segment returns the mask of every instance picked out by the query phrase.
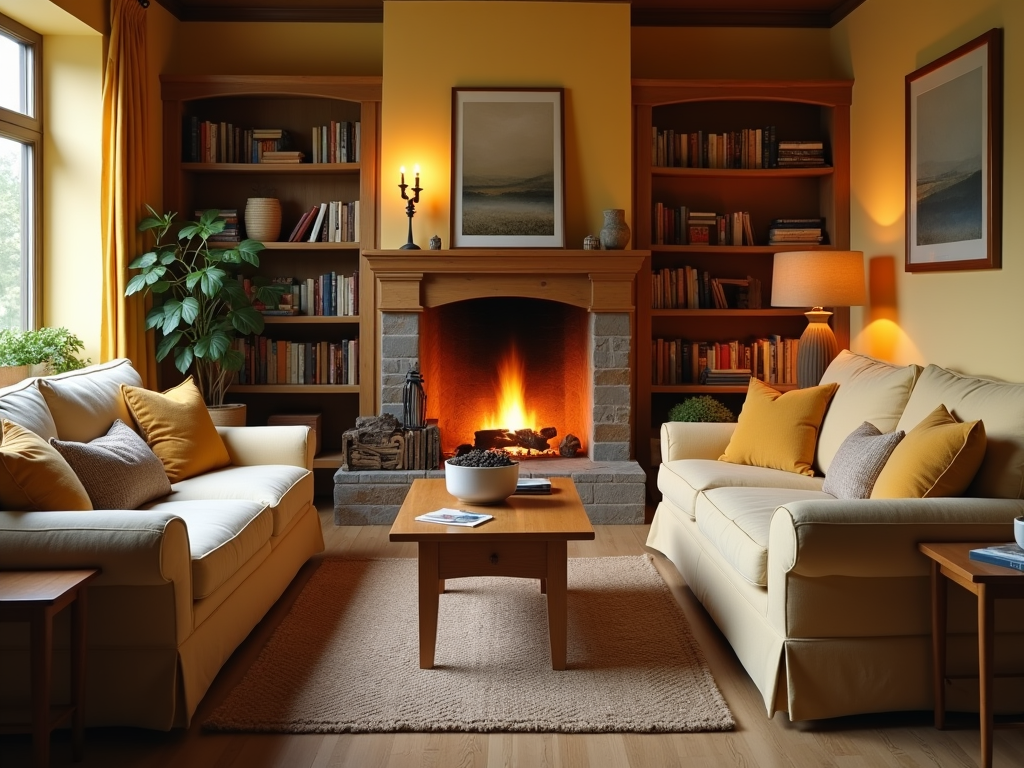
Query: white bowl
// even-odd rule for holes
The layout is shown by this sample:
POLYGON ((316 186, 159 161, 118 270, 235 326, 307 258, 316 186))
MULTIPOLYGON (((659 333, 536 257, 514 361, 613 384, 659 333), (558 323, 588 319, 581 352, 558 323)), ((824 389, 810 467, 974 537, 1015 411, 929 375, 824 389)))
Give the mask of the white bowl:
POLYGON ((1024 516, 1014 518, 1014 534, 1017 545, 1024 549, 1024 516))
POLYGON ((447 492, 466 504, 492 504, 501 502, 511 495, 516 489, 519 473, 519 464, 515 463, 509 466, 499 467, 466 467, 454 465, 445 461, 445 479, 447 492))

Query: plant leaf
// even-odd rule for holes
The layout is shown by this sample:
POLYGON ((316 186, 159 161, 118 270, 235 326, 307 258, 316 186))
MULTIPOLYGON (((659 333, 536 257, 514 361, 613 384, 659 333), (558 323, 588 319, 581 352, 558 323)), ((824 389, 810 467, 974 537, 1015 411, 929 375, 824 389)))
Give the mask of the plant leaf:
POLYGON ((175 366, 178 371, 182 373, 187 373, 192 364, 194 359, 193 347, 187 346, 175 350, 175 366))
POLYGON ((228 273, 224 270, 213 266, 202 271, 201 281, 201 285, 203 293, 211 298, 215 296, 220 292, 228 273))
POLYGON ((241 334, 261 333, 265 324, 263 316, 260 312, 251 306, 247 306, 233 310, 230 314, 232 327, 241 334))
POLYGON ((181 318, 188 324, 193 324, 199 315, 200 311, 200 306, 199 302, 195 297, 189 296, 182 300, 181 305, 181 318))
POLYGON ((163 323, 164 309, 163 305, 159 305, 154 307, 147 313, 146 320, 146 329, 151 329, 162 324, 163 323))
MULTIPOLYGON (((177 344, 183 335, 179 330, 162 338, 156 350, 156 357, 157 361, 162 361, 177 344)), ((176 359, 178 354, 176 351, 176 359)))
POLYGON ((134 269, 142 269, 151 266, 157 262, 158 258, 158 254, 154 251, 150 251, 138 257, 129 264, 129 268, 134 269))
POLYGON ((147 287, 146 275, 142 274, 138 274, 131 278, 125 289, 125 295, 130 296, 142 290, 147 287))

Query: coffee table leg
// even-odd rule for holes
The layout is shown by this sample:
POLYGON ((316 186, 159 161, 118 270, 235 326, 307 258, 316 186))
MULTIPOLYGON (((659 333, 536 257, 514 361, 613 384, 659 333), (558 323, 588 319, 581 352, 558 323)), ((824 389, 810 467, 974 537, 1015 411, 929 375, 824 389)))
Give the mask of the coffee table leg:
POLYGON ((932 632, 934 718, 935 728, 941 731, 944 727, 945 702, 946 638, 947 610, 947 582, 938 562, 931 561, 932 591, 932 632))
POLYGON ((436 644, 438 616, 440 578, 438 573, 439 561, 439 549, 437 543, 419 542, 418 568, 419 584, 419 621, 420 669, 433 669, 436 644))
POLYGON ((74 710, 72 716, 72 741, 74 762, 80 762, 84 757, 84 707, 86 644, 86 586, 79 586, 77 593, 77 599, 70 605, 72 622, 71 673, 71 697, 74 710))
POLYGON ((50 730, 50 691, 52 667, 52 618, 45 607, 36 607, 33 612, 30 632, 31 654, 32 708, 32 718, 34 765, 38 768, 46 768, 49 764, 50 730))
POLYGON ((978 630, 979 652, 980 715, 981 768, 992 768, 993 713, 993 688, 994 618, 994 601, 987 591, 985 584, 978 584, 978 630))
POLYGON ((567 637, 567 543, 563 541, 548 541, 547 578, 543 581, 546 585, 552 669, 563 671, 566 667, 567 637))

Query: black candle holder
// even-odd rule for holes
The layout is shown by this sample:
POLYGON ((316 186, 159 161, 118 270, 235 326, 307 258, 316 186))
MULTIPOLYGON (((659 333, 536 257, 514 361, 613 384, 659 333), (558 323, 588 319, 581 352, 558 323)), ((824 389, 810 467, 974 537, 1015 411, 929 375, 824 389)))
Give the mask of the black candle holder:
POLYGON ((402 174, 401 183, 398 185, 401 191, 401 198, 407 201, 406 214, 409 220, 408 225, 408 242, 399 248, 405 250, 421 250, 413 241, 412 220, 415 213, 415 204, 419 202, 419 196, 422 189, 419 185, 419 174, 417 170, 412 188, 413 196, 409 197, 406 191, 408 186, 404 181, 404 173, 402 174))

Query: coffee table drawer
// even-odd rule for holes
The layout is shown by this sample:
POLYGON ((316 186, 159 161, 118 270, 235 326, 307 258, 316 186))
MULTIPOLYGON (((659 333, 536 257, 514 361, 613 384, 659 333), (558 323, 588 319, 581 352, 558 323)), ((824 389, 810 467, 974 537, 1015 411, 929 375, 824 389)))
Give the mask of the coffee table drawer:
POLYGON ((547 574, 548 542, 467 542, 439 542, 438 577, 443 579, 473 576, 506 576, 532 578, 545 578, 547 574))

